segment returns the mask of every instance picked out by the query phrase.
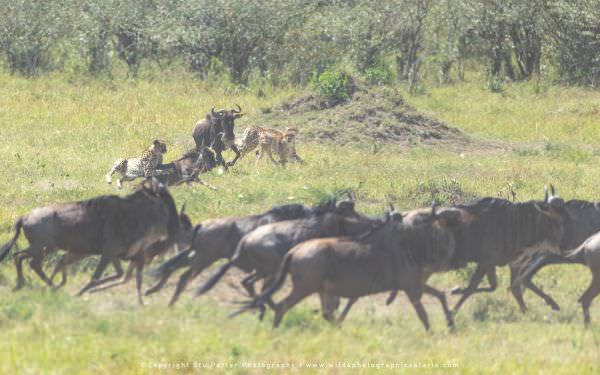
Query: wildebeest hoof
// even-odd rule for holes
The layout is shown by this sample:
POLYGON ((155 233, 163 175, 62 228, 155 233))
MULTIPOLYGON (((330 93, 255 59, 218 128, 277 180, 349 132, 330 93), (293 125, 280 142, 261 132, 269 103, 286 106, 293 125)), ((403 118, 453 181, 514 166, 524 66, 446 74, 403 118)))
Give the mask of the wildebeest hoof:
POLYGON ((455 287, 450 290, 450 294, 453 295, 459 295, 464 293, 464 289, 461 287, 457 287, 459 286, 455 287))
POLYGON ((560 306, 555 303, 549 303, 549 306, 550 304, 552 310, 556 311, 560 311, 560 306))

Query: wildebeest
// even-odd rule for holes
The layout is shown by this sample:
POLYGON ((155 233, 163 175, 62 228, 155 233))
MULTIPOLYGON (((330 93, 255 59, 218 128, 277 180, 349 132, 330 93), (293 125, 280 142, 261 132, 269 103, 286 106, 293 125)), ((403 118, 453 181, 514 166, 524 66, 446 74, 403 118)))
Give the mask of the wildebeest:
POLYGON ((243 116, 242 111, 240 106, 236 104, 237 109, 215 111, 214 106, 204 119, 197 122, 193 130, 193 136, 198 151, 205 147, 212 147, 216 154, 216 162, 224 167, 233 166, 240 156, 240 153, 235 144, 234 121, 243 116), (225 163, 221 153, 229 147, 236 155, 232 161, 225 163))
POLYGON ((193 241, 193 248, 170 259, 158 268, 155 273, 160 280, 156 285, 147 291, 146 295, 157 292, 164 286, 172 273, 183 267, 189 267, 181 276, 169 304, 173 306, 189 282, 204 270, 219 259, 228 259, 232 257, 241 238, 260 226, 280 221, 297 219, 314 215, 324 210, 335 210, 336 204, 335 200, 320 205, 314 208, 310 208, 299 204, 293 204, 277 206, 262 214, 242 217, 230 217, 207 220, 201 223, 197 235, 193 241))
MULTIPOLYGON (((563 236, 560 245, 560 253, 565 254, 580 245, 591 236, 600 231, 600 202, 591 202, 579 200, 570 200, 565 203, 566 211, 563 236)), ((538 269, 529 267, 529 270, 526 276, 520 278, 518 283, 512 280, 512 288, 519 288, 521 283, 530 283, 532 278, 537 273, 538 269)), ((528 258, 520 259, 520 263, 527 264, 530 262, 535 263, 537 257, 545 255, 549 253, 548 249, 543 249, 537 254, 533 254, 528 258)), ((560 260, 560 258, 546 258, 543 263, 538 263, 539 268, 550 263, 552 259, 560 260)), ((555 194, 554 189, 551 187, 551 197, 555 194)))
MULTIPOLYGON (((144 262, 147 266, 156 257, 165 253, 176 245, 179 249, 188 248, 191 242, 192 234, 192 224, 190 218, 185 212, 185 205, 183 205, 179 215, 181 229, 177 234, 155 242, 144 250, 144 262)), ((65 285, 67 280, 66 270, 69 265, 94 254, 86 254, 65 252, 56 265, 50 278, 51 282, 59 272, 62 272, 62 278, 61 283, 56 287, 59 288, 65 285)), ((92 289, 91 292, 107 289, 115 286, 127 283, 132 278, 133 272, 137 269, 135 261, 130 263, 125 273, 119 259, 114 259, 112 263, 116 273, 105 281, 116 280, 123 276, 122 280, 111 285, 105 286, 100 289, 92 289)))
MULTIPOLYGON (((204 294, 218 282, 233 265, 250 274, 241 283, 251 297, 255 295, 254 282, 264 279, 263 290, 267 287, 274 278, 281 262, 286 253, 294 246, 304 241, 315 238, 332 237, 351 235, 358 235, 371 229, 380 221, 360 216, 354 209, 354 201, 342 201, 335 211, 324 211, 319 214, 300 219, 281 221, 261 226, 244 236, 240 241, 234 254, 230 260, 218 269, 216 273, 206 281, 204 285, 198 289, 196 295, 204 294)), ((267 303, 272 306, 271 300, 267 303)))
MULTIPOLYGON (((454 308, 455 314, 469 296, 475 293, 492 291, 496 289, 495 267, 507 265, 528 252, 534 252, 541 248, 558 249, 563 232, 566 213, 564 200, 558 197, 553 197, 544 201, 534 201, 514 203, 504 199, 496 198, 484 198, 466 205, 461 205, 450 208, 460 213, 460 225, 456 226, 457 251, 452 260, 452 268, 461 268, 471 261, 478 265, 461 297, 454 308), (482 279, 487 274, 491 284, 489 288, 477 288, 482 279)), ((521 308, 525 308, 520 289, 511 289, 521 308)))
POLYGON ((213 169, 216 165, 215 153, 211 148, 203 147, 200 151, 196 150, 190 151, 186 153, 180 158, 169 163, 158 165, 157 170, 158 172, 156 178, 159 182, 168 186, 179 185, 179 184, 197 182, 213 190, 217 189, 213 186, 205 182, 197 176, 200 174, 207 172, 213 169))
MULTIPOLYGON (((292 290, 286 297, 274 306, 275 311, 274 328, 279 325, 284 314, 296 304, 309 295, 315 293, 327 296, 338 296, 350 299, 339 320, 343 319, 351 305, 360 297, 385 291, 402 290, 407 294, 425 328, 429 329, 428 317, 420 301, 422 294, 434 288, 426 287, 425 282, 432 272, 447 269, 449 260, 453 255, 455 250, 454 233, 448 229, 458 215, 454 212, 435 213, 435 206, 429 214, 422 210, 415 211, 399 222, 389 220, 378 227, 363 235, 309 240, 298 244, 285 255, 276 278, 270 287, 244 306, 239 312, 252 308, 261 308, 283 284, 287 274, 291 274, 292 290)), ((452 318, 444 298, 440 298, 449 326, 453 326, 452 318)), ((442 292, 436 291, 432 295, 443 296, 442 292)))
POLYGON ((96 254, 102 255, 91 280, 79 293, 80 294, 107 281, 107 279, 100 279, 107 265, 118 258, 135 261, 137 268, 136 276, 139 302, 142 303, 141 290, 142 274, 144 262, 144 250, 159 240, 176 236, 181 227, 174 200, 168 190, 154 183, 151 187, 144 185, 131 194, 124 197, 108 195, 82 201, 58 204, 38 208, 18 219, 15 226, 16 232, 13 238, 0 249, 0 261, 7 255, 16 242, 22 229, 30 244, 29 248, 18 253, 15 257, 17 273, 17 289, 24 284, 22 261, 31 258, 30 266, 47 285, 52 286, 52 282, 43 271, 42 264, 45 255, 59 249, 78 254, 96 254))
POLYGON ((523 278, 529 277, 534 270, 538 271, 545 266, 551 264, 580 264, 588 266, 593 275, 590 285, 578 300, 582 306, 585 327, 590 324, 590 317, 589 308, 593 300, 600 292, 600 231, 587 239, 579 246, 573 250, 560 254, 551 253, 540 256, 526 267, 522 275, 515 281, 515 285, 521 282, 523 278))

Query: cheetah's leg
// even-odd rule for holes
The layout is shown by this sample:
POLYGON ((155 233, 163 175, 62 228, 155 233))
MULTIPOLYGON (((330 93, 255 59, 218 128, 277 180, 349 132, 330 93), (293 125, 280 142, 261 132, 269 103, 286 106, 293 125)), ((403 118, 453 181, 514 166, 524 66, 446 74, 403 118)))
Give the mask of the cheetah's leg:
POLYGON ((279 164, 274 158, 272 154, 272 151, 270 147, 267 151, 267 153, 269 157, 273 164, 277 165, 279 164))
POLYGON ((112 182, 112 176, 116 171, 120 169, 121 166, 125 160, 123 159, 118 159, 113 165, 110 171, 109 171, 105 177, 106 182, 109 184, 113 183, 112 182))

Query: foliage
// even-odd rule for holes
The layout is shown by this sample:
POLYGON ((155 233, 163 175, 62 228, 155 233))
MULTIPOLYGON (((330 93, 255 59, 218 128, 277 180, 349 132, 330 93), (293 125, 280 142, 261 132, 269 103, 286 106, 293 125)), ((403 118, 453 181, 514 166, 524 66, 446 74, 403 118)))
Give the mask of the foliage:
POLYGON ((354 89, 354 83, 352 77, 343 71, 325 71, 313 79, 313 87, 317 96, 325 102, 328 107, 345 101, 349 99, 354 89))

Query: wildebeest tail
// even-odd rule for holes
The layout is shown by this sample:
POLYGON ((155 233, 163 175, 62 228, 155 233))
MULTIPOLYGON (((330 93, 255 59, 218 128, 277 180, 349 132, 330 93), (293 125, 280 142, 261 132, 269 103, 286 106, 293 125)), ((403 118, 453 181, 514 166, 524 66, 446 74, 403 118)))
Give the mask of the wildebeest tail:
POLYGON ((244 304, 242 308, 235 312, 229 316, 232 317, 244 312, 248 310, 255 309, 262 307, 266 302, 275 292, 281 288, 289 271, 291 266, 291 262, 293 258, 293 253, 287 253, 284 257, 281 264, 276 277, 272 284, 265 290, 260 294, 253 299, 244 304))
POLYGON ((231 267, 236 260, 237 259, 233 258, 228 261, 218 269, 216 273, 209 277, 205 284, 198 288, 195 294, 196 298, 197 297, 207 292, 214 287, 217 283, 225 274, 231 267))
POLYGON ((8 254, 10 250, 15 244, 20 234, 22 226, 22 218, 20 218, 15 224, 15 233, 12 239, 1 247, 0 250, 0 262, 4 260, 4 259, 8 254))
POLYGON ((177 254, 176 256, 172 257, 152 272, 152 276, 157 278, 161 278, 168 274, 170 274, 176 270, 190 265, 190 259, 194 250, 191 248, 177 254))
POLYGON ((199 231, 202 227, 201 225, 196 225, 193 232, 189 248, 181 252, 177 255, 169 259, 153 272, 153 275, 158 278, 162 278, 172 273, 176 270, 190 265, 190 260, 193 256, 195 250, 194 246, 197 235, 199 231))

